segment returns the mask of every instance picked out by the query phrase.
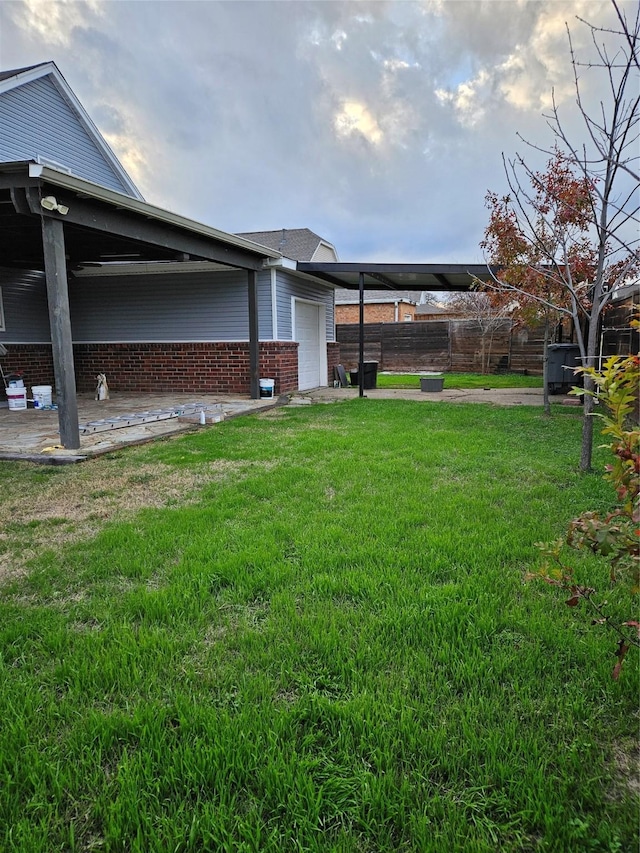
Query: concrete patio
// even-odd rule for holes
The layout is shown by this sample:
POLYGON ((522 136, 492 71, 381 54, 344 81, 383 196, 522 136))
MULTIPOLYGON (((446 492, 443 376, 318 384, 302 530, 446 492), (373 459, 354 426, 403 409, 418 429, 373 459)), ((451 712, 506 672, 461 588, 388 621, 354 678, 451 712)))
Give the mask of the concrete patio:
POLYGON ((78 461, 87 457, 97 455, 128 445, 197 428, 200 424, 200 414, 188 404, 197 404, 196 409, 204 408, 207 424, 239 415, 268 409, 278 404, 277 398, 253 399, 241 396, 205 394, 201 395, 175 393, 167 394, 112 393, 109 400, 95 401, 93 394, 81 394, 77 394, 79 425, 98 424, 81 437, 81 447, 77 450, 67 450, 61 447, 58 426, 58 411, 53 409, 27 409, 18 411, 0 407, 0 459, 32 458, 41 456, 51 462, 78 461), (185 415, 170 417, 159 414, 160 419, 144 421, 139 416, 143 413, 161 413, 182 407, 186 409, 185 415), (131 414, 131 425, 108 428, 99 422, 131 414))
MULTIPOLYGON (((77 450, 67 450, 60 446, 57 411, 52 409, 29 409, 18 411, 0 407, 0 460, 25 459, 60 464, 77 461, 115 450, 121 447, 200 428, 201 418, 198 409, 205 409, 206 426, 235 416, 265 411, 279 405, 307 405, 313 403, 329 403, 358 399, 358 388, 322 388, 285 395, 280 398, 266 398, 255 400, 242 396, 206 394, 200 395, 173 393, 169 394, 111 393, 111 399, 97 402, 91 394, 78 394, 79 424, 97 424, 81 435, 81 447, 77 450), (174 409, 184 409, 184 413, 174 417, 159 414, 160 420, 141 419, 142 413, 161 413, 174 409), (125 415, 130 415, 131 424, 114 428, 104 422, 125 415), (196 411, 188 404, 197 404, 196 411)), ((429 393, 414 389, 377 389, 364 392, 367 399, 400 399, 421 402, 445 402, 486 403, 503 406, 529 405, 543 406, 542 389, 481 389, 467 390, 445 389, 441 392, 429 393)), ((556 397, 552 401, 577 404, 577 399, 556 397)))

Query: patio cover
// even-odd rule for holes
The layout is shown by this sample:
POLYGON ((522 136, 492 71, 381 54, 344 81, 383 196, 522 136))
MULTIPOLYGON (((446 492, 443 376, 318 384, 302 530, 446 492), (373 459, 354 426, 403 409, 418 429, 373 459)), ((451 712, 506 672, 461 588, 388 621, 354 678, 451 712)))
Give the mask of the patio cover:
POLYGON ((259 398, 259 353, 257 297, 257 273, 268 260, 277 262, 282 254, 244 239, 218 230, 55 169, 31 162, 0 163, 0 262, 2 266, 45 271, 61 442, 66 448, 77 449, 80 445, 67 277, 74 269, 114 262, 202 261, 247 270, 251 396, 259 398))
POLYGON ((486 281, 490 280, 490 272, 486 264, 466 264, 386 263, 298 262, 296 269, 345 289, 392 290, 468 291, 475 279, 486 281))

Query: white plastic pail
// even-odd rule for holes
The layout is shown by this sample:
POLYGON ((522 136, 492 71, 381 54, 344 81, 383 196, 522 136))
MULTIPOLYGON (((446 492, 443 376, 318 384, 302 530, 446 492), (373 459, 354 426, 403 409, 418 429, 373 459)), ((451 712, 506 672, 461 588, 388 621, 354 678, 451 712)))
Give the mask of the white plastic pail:
POLYGON ((264 378, 266 379, 260 379, 259 383, 260 385, 260 397, 265 398, 269 397, 270 398, 274 397, 275 379, 264 378))
POLYGON ((27 389, 23 387, 8 387, 6 390, 8 401, 8 405, 9 409, 14 411, 27 409, 27 389))
POLYGON ((38 386, 32 386, 32 392, 34 403, 34 408, 39 409, 37 408, 50 407, 52 404, 52 386, 48 385, 40 385, 38 386))

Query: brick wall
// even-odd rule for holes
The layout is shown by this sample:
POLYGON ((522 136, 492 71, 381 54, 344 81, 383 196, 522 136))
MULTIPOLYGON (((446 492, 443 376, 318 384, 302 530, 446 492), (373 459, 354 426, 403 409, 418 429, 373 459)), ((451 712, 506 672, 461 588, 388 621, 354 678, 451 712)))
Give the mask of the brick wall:
POLYGON ((7 356, 1 357, 0 364, 5 376, 14 373, 22 373, 25 384, 30 390, 32 385, 54 385, 54 372, 51 346, 44 344, 6 344, 7 356))
MULTIPOLYGON (((401 301, 398 305, 398 318, 396 322, 396 307, 394 301, 383 303, 369 303, 364 305, 364 323, 380 323, 405 322, 405 315, 409 315, 413 321, 415 319, 416 305, 401 301)), ((351 324, 359 322, 359 305, 355 304, 348 305, 335 305, 335 324, 351 324)))
MULTIPOLYGON (((111 390, 125 392, 164 392, 176 390, 183 392, 248 394, 250 389, 249 344, 227 342, 209 343, 200 342, 181 344, 144 343, 128 344, 74 344, 74 355, 77 389, 81 392, 95 391, 97 373, 105 373, 111 390)), ((297 342, 260 342, 260 377, 275 379, 275 394, 296 390, 298 386, 297 342)), ((55 385, 51 347, 44 345, 16 345, 7 345, 8 355, 1 360, 5 374, 22 371, 26 385, 48 384, 55 385)))

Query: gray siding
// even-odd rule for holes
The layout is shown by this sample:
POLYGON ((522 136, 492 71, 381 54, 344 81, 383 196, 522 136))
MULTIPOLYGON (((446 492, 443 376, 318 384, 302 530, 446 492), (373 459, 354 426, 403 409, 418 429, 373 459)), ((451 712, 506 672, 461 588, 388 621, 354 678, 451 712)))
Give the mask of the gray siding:
POLYGON ((85 129, 78 118, 49 77, 43 77, 8 91, 0 95, 0 161, 34 160, 40 157, 53 161, 69 169, 75 175, 105 187, 130 195, 131 193, 85 129))
MULTIPOLYGON (((88 277, 74 279, 70 284, 72 327, 74 342, 139 342, 248 341, 248 298, 247 275, 243 270, 215 273, 153 274, 149 275, 88 277)), ((272 338, 270 275, 267 270, 258 276, 259 337, 267 341, 272 338)))
POLYGON ((5 324, 5 331, 0 331, 0 342, 5 344, 14 343, 50 343, 50 331, 44 272, 28 271, 0 268, 0 286, 4 310, 5 324))
MULTIPOLYGON (((247 275, 240 270, 212 274, 199 273, 72 278, 69 284, 73 338, 79 342, 246 341, 248 337, 248 308, 247 275)), ((44 273, 0 268, 0 277, 6 329, 0 332, 0 343, 49 343, 50 333, 44 273)), ((291 340, 291 296, 325 303, 327 310, 327 340, 336 340, 333 316, 333 291, 283 271, 277 271, 277 296, 279 316, 279 340, 291 340)), ((258 277, 259 334, 261 340, 272 340, 270 271, 261 271, 258 277)))
POLYGON ((278 332, 280 340, 292 340, 291 298, 294 297, 322 303, 326 306, 326 335, 327 341, 335 341, 335 334, 333 300, 333 290, 330 286, 324 287, 312 281, 294 275, 286 271, 277 270, 277 294, 278 332))

